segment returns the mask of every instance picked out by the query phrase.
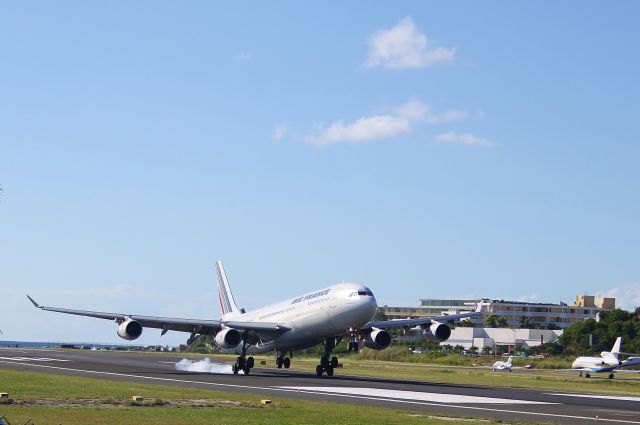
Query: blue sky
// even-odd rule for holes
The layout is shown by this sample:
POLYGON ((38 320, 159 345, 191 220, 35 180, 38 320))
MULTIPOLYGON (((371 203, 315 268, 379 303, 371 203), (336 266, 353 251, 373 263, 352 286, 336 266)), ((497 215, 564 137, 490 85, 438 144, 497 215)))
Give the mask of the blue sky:
MULTIPOLYGON (((216 317, 214 261, 223 259, 239 305, 251 308, 340 281, 359 281, 371 287, 381 305, 418 305, 418 297, 492 297, 557 302, 585 292, 616 295, 630 308, 640 304, 640 200, 638 102, 640 91, 639 6, 635 3, 467 2, 238 3, 234 4, 155 2, 73 2, 4 4, 0 11, 0 213, 0 286, 6 339, 117 341, 113 324, 35 311, 23 296, 27 291, 42 303, 100 310, 208 318, 216 317)), ((147 332, 141 342, 181 342, 185 336, 147 332)))

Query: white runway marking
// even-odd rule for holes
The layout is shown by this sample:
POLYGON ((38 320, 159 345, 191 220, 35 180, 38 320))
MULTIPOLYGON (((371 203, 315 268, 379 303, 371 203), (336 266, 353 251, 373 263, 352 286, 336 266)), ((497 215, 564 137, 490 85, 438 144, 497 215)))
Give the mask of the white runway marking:
POLYGON ((470 404, 558 404, 553 403, 524 400, 500 398, 475 396, 471 396, 455 394, 420 392, 410 391, 368 388, 340 387, 293 387, 287 386, 279 388, 298 390, 307 392, 351 395, 389 398, 402 400, 423 401, 441 403, 470 404))
POLYGON ((640 402, 640 397, 620 396, 599 395, 583 394, 559 393, 546 393, 544 394, 556 396, 575 397, 587 398, 604 399, 610 400, 631 401, 635 401, 640 402))
POLYGON ((5 360, 21 362, 35 361, 36 362, 67 362, 71 360, 63 359, 58 359, 42 357, 31 358, 27 357, 0 357, 1 360, 5 360))
MULTIPOLYGON (((299 390, 273 387, 265 387, 235 384, 228 384, 213 382, 150 376, 80 369, 40 364, 33 364, 17 362, 13 362, 0 359, 0 363, 12 364, 39 368, 83 373, 91 375, 114 376, 124 377, 150 381, 169 382, 204 385, 220 388, 224 387, 228 388, 232 388, 268 391, 297 392, 299 390)), ((361 399, 369 399, 392 402, 402 404, 447 407, 469 411, 479 411, 509 413, 533 416, 545 417, 579 419, 592 421, 596 418, 585 416, 560 414, 556 413, 538 412, 492 407, 469 406, 450 404, 440 404, 427 402, 406 400, 401 400, 390 398, 377 398, 365 396, 351 395, 342 395, 346 397, 361 399)), ((599 421, 616 423, 635 424, 640 424, 640 421, 599 417, 599 421)))

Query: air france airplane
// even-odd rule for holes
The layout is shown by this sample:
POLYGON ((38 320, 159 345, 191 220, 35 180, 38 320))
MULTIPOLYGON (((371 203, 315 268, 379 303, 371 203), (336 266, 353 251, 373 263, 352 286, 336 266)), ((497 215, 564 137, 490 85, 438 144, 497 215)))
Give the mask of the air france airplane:
POLYGON ((118 324, 117 335, 125 340, 136 340, 142 333, 144 327, 161 329, 161 336, 170 330, 191 333, 186 344, 191 344, 198 335, 212 335, 216 344, 224 349, 239 349, 240 354, 233 366, 234 375, 241 371, 248 375, 255 364, 252 356, 247 358, 247 354, 276 351, 276 367, 290 368, 292 351, 313 347, 324 343, 324 354, 316 368, 316 373, 318 377, 325 373, 331 377, 338 364, 337 357, 330 357, 335 346, 344 338, 349 338, 348 349, 357 351, 360 344, 379 351, 391 345, 390 329, 420 326, 430 340, 438 342, 447 340, 452 332, 445 322, 477 315, 477 312, 443 316, 436 320, 432 318, 406 319, 386 321, 370 321, 377 310, 376 299, 370 289, 360 284, 348 283, 337 284, 249 312, 238 308, 232 293, 222 262, 216 261, 218 295, 221 311, 221 320, 206 320, 143 316, 129 314, 109 313, 42 306, 27 295, 34 306, 42 310, 112 320, 118 324))

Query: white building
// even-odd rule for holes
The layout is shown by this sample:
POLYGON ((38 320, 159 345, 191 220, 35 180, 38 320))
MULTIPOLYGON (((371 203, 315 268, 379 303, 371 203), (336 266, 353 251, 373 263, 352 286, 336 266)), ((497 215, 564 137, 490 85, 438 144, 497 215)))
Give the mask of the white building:
POLYGON ((537 346, 543 343, 551 342, 555 342, 563 332, 562 330, 526 329, 494 328, 481 328, 459 327, 452 330, 451 337, 440 345, 460 345, 467 349, 473 347, 477 347, 480 352, 486 347, 490 347, 493 352, 513 352, 537 346))

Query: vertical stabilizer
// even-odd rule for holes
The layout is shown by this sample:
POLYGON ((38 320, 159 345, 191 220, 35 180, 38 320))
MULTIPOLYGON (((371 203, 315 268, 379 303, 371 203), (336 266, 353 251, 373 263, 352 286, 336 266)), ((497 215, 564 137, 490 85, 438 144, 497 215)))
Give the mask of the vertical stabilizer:
POLYGON ((616 358, 617 360, 619 354, 621 350, 621 346, 622 338, 618 336, 612 348, 611 352, 616 358))
POLYGON ((512 358, 510 355, 506 363, 507 366, 510 367, 512 366, 512 358))
POLYGON ((231 316, 241 315, 240 309, 237 306, 234 299, 224 268, 222 261, 218 260, 216 263, 217 279, 218 294, 222 318, 227 318, 231 316))

